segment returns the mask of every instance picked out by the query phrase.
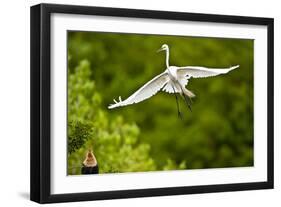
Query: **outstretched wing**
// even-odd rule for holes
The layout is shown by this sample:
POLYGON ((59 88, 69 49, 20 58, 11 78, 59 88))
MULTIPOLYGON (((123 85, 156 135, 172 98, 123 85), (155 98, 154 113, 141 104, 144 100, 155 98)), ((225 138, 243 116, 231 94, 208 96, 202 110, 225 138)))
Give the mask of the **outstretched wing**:
POLYGON ((110 109, 118 107, 132 104, 137 103, 149 98, 154 95, 169 81, 169 77, 167 72, 163 72, 148 82, 133 94, 125 100, 123 102, 119 96, 119 102, 118 102, 115 100, 114 99, 115 104, 113 104, 107 107, 110 109))
POLYGON ((177 71, 178 76, 181 78, 186 77, 184 78, 189 78, 191 77, 196 78, 200 78, 216 76, 221 74, 225 74, 232 70, 233 70, 239 67, 239 65, 234 66, 229 68, 220 68, 222 69, 214 68, 208 68, 204 67, 192 66, 179 67, 177 71))

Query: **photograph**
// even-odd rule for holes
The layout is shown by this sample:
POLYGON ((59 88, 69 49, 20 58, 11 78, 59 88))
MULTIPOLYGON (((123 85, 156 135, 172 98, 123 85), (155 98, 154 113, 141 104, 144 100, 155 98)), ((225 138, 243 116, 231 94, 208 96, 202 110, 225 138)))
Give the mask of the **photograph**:
POLYGON ((30 54, 31 58, 30 77, 31 82, 30 189, 31 200, 40 203, 49 203, 161 196, 253 190, 274 188, 274 112, 273 108, 274 64, 274 19, 244 15, 196 13, 93 6, 54 4, 38 4, 31 7, 30 54))
POLYGON ((67 162, 67 175, 99 174, 116 173, 136 173, 183 170, 222 168, 254 167, 254 39, 249 39, 153 34, 119 33, 109 32, 68 30, 67 35, 67 108, 67 154, 61 156, 66 156, 67 162))

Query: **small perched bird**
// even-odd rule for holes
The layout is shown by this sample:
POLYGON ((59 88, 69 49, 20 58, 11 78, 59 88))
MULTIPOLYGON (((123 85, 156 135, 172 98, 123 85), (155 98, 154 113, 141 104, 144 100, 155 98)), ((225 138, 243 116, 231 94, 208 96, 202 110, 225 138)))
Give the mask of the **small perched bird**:
POLYGON ((86 155, 86 157, 84 161, 83 160, 83 165, 87 167, 93 167, 97 165, 97 161, 92 151, 93 150, 89 150, 86 155))
POLYGON ((185 67, 171 66, 169 64, 169 48, 167 44, 163 44, 161 48, 157 51, 166 51, 166 70, 162 73, 158 75, 144 85, 134 93, 123 101, 119 95, 119 102, 114 99, 113 100, 115 103, 108 106, 109 110, 114 108, 128 105, 141 102, 142 101, 149 98, 157 93, 161 89, 166 92, 175 94, 177 105, 178 112, 178 116, 181 117, 181 113, 179 107, 178 97, 177 94, 179 94, 183 97, 189 108, 191 111, 191 98, 195 97, 194 93, 187 89, 186 87, 190 78, 202 78, 216 76, 221 74, 225 74, 239 67, 238 65, 232 67, 219 69, 215 68, 209 68, 197 66, 183 66, 185 67))
POLYGON ((94 155, 92 150, 89 150, 86 155, 86 157, 84 161, 83 160, 83 165, 81 170, 81 174, 98 174, 99 170, 97 161, 95 157, 95 155, 94 155))

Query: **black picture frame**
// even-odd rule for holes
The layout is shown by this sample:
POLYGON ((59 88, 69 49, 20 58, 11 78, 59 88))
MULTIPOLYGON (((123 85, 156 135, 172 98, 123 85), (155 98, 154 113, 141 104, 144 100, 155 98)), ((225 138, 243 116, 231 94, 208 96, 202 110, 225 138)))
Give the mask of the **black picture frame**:
POLYGON ((40 4, 31 7, 31 40, 31 55, 30 59, 31 65, 31 140, 31 148, 30 155, 31 159, 30 178, 30 199, 36 202, 45 203, 96 200, 155 196, 202 193, 263 189, 268 189, 273 188, 274 184, 273 131, 273 119, 274 121, 273 104, 274 87, 273 78, 273 57, 274 19, 268 18, 203 14, 145 10, 109 8, 81 6, 46 4, 40 4), (263 182, 256 182, 229 184, 208 185, 198 186, 175 187, 113 191, 97 192, 91 192, 68 194, 50 194, 50 172, 51 168, 50 157, 50 151, 51 145, 50 141, 51 119, 50 109, 51 93, 51 87, 50 82, 51 78, 50 69, 50 34, 51 30, 50 23, 50 15, 53 13, 60 13, 75 14, 142 18, 189 21, 200 22, 211 22, 256 25, 262 25, 267 26, 267 39, 268 43, 267 52, 267 76, 268 74, 267 87, 268 96, 267 99, 267 130, 267 181, 263 182))

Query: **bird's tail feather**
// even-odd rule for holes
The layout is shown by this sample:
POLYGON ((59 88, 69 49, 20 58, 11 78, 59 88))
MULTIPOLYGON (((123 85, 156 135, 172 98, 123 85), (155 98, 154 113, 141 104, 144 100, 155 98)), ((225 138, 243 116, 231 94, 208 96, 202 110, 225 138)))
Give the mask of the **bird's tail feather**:
POLYGON ((184 94, 190 98, 194 98, 195 96, 195 94, 189 90, 184 87, 182 87, 182 90, 184 94))

